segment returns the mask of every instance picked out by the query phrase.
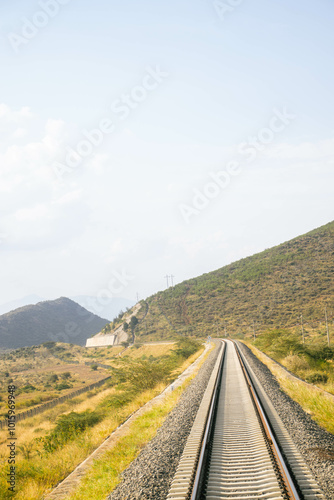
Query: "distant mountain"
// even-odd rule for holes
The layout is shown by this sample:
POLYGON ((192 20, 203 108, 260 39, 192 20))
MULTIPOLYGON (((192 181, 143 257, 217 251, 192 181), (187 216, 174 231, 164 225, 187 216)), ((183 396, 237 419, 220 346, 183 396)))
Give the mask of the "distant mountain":
POLYGON ((34 305, 44 300, 43 298, 37 295, 29 295, 19 299, 7 302, 3 304, 0 304, 0 315, 6 314, 6 313, 21 307, 23 307, 27 305, 34 305))
MULTIPOLYGON (((68 297, 92 313, 106 318, 110 321, 117 317, 121 310, 125 312, 127 308, 131 308, 136 302, 128 299, 115 297, 116 298, 104 299, 102 300, 95 296, 80 295, 68 297)), ((29 305, 34 305, 46 299, 34 294, 19 299, 0 304, 0 315, 2 315, 19 308, 29 305)))
POLYGON ((38 304, 25 306, 0 316, 0 348, 17 348, 27 346, 37 345, 49 341, 56 341, 81 345, 85 345, 87 338, 99 332, 109 321, 91 313, 75 302, 65 297, 62 297, 56 300, 40 302, 38 304))
POLYGON ((79 295, 80 296, 69 297, 73 300, 89 311, 93 313, 106 318, 110 321, 117 317, 121 310, 125 312, 127 308, 131 308, 136 302, 123 298, 111 298, 109 299, 103 298, 103 300, 93 296, 79 295))

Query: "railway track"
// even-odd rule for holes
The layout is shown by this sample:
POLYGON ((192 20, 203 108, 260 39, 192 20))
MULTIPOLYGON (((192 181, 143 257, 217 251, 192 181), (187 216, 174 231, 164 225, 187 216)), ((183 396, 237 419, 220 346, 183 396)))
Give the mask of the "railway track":
POLYGON ((224 341, 212 374, 167 497, 168 500, 232 499, 236 500, 249 499, 279 499, 306 500, 325 499, 275 410, 235 342, 224 341))

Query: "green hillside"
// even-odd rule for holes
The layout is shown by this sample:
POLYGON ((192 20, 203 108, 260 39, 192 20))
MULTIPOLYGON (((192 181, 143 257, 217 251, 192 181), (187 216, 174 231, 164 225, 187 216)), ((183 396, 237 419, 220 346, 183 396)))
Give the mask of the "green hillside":
POLYGON ((230 336, 244 338, 253 336, 254 328, 257 336, 268 329, 280 328, 301 329, 300 320, 302 313, 306 337, 316 335, 326 338, 325 309, 327 305, 330 332, 333 330, 334 266, 334 221, 326 225, 273 248, 231 264, 217 270, 187 281, 149 297, 142 305, 138 318, 144 318, 137 326, 135 332, 137 340, 164 339, 174 337, 178 334, 202 337, 214 335, 224 336, 225 332, 230 336))

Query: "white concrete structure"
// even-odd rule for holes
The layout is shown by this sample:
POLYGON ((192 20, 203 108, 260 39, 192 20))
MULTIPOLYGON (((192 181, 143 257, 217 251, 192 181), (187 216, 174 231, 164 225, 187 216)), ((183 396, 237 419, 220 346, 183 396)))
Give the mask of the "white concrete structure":
POLYGON ((90 338, 88 338, 86 342, 86 347, 95 347, 110 346, 114 345, 116 337, 116 335, 99 335, 101 336, 97 336, 90 338))

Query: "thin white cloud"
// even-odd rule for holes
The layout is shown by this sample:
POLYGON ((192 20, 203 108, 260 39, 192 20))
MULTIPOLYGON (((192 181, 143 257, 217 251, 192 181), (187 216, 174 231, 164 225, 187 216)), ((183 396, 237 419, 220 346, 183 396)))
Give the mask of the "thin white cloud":
MULTIPOLYGON (((107 142, 72 173, 59 182, 52 169, 52 163, 69 143, 73 127, 60 120, 42 120, 29 111, 15 111, 3 105, 0 109, 0 129, 13 124, 12 132, 6 136, 0 147, 0 201, 2 213, 0 233, 7 236, 1 247, 3 265, 10 271, 16 260, 25 264, 19 267, 23 282, 30 282, 34 270, 39 289, 31 290, 46 296, 42 289, 47 267, 41 261, 50 262, 48 278, 58 291, 55 295, 80 293, 84 290, 94 294, 94 287, 103 282, 110 269, 125 268, 137 277, 131 285, 144 295, 156 289, 166 273, 174 273, 178 281, 214 269, 269 245, 267 232, 252 234, 256 227, 271 227, 274 216, 279 244, 280 234, 285 240, 286 220, 291 224, 291 234, 295 235, 292 214, 297 207, 307 221, 317 205, 324 211, 324 203, 330 206, 330 193, 334 182, 333 153, 334 139, 298 144, 283 143, 269 146, 252 165, 247 165, 231 185, 221 192, 188 228, 176 209, 184 195, 186 203, 194 186, 200 189, 210 180, 207 173, 224 167, 227 149, 202 144, 197 147, 181 144, 171 149, 170 144, 150 144, 129 131, 125 131, 114 141, 107 142), (280 218, 285 231, 277 227, 280 218)), ((230 152, 238 148, 229 147, 230 152)))
POLYGON ((82 220, 83 214, 87 215, 88 210, 81 196, 81 189, 71 183, 65 186, 59 186, 55 179, 50 165, 58 149, 66 138, 66 126, 61 120, 47 120, 40 131, 39 139, 31 141, 29 136, 20 132, 28 128, 37 129, 38 118, 33 115, 27 107, 18 111, 12 110, 7 105, 0 105, 0 129, 15 121, 16 131, 16 136, 21 140, 16 143, 2 142, 0 153, 1 172, 0 177, 1 206, 2 212, 1 228, 8 234, 7 244, 13 249, 23 251, 27 248, 34 248, 53 245, 64 245, 75 235, 84 230, 82 220))
POLYGON ((276 160, 280 160, 313 161, 320 161, 333 158, 334 152, 334 137, 323 140, 319 140, 318 142, 303 142, 299 144, 293 144, 283 143, 272 146, 264 151, 265 156, 276 160))

